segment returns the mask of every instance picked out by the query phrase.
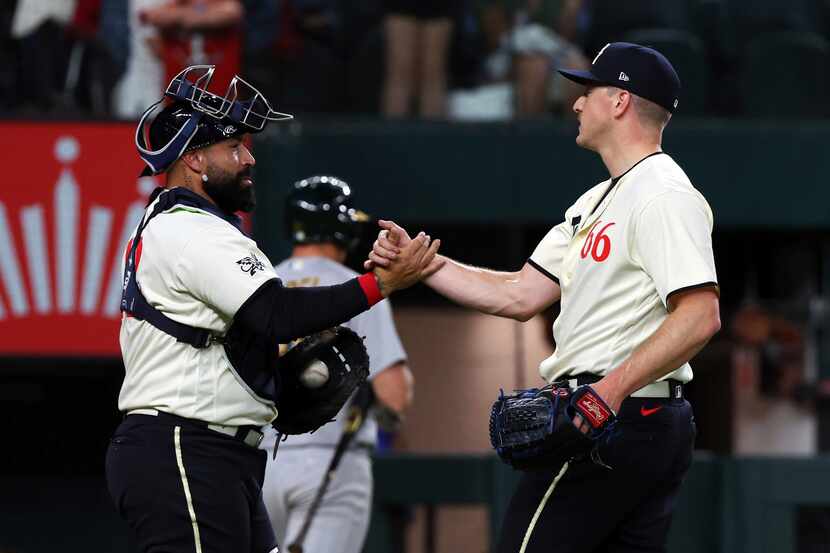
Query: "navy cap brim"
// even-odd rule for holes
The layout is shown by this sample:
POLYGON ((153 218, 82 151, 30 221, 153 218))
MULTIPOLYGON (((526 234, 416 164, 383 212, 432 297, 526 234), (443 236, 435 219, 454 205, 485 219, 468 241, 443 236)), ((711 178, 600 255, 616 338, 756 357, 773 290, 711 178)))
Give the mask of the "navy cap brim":
POLYGON ((141 173, 140 173, 139 177, 144 177, 151 176, 153 175, 153 171, 151 170, 149 166, 145 166, 141 173))
POLYGON ((601 84, 604 82, 595 76, 594 74, 587 70, 573 70, 559 69, 558 72, 569 80, 585 85, 596 84, 601 84))

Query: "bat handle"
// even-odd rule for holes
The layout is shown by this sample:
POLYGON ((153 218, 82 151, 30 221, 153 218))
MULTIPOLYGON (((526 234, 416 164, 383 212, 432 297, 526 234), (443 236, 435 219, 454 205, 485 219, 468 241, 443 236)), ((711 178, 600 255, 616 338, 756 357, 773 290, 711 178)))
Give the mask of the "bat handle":
POLYGON ((303 553, 303 548, 301 544, 297 543, 293 543, 288 546, 288 553, 303 553))

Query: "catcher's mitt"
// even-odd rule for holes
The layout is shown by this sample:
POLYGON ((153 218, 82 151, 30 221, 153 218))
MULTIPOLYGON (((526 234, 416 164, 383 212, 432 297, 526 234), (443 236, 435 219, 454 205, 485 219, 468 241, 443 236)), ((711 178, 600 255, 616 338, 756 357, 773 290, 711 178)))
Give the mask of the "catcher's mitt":
POLYGON ((588 455, 596 440, 614 424, 615 416, 613 412, 590 386, 583 386, 574 391, 567 387, 553 384, 540 388, 517 390, 513 395, 505 395, 502 391, 492 407, 489 426, 491 443, 503 461, 520 470, 556 469, 565 462, 588 455), (577 412, 591 427, 589 434, 584 434, 574 426, 572 419, 577 412))
POLYGON ((272 424, 283 435, 310 433, 333 419, 353 392, 367 379, 369 372, 369 358, 361 337, 347 327, 339 326, 304 338, 280 358, 280 370, 283 385, 277 403, 278 415, 272 424), (313 364, 315 369, 320 367, 319 362, 323 363, 329 375, 324 383, 310 387, 306 369, 313 364))

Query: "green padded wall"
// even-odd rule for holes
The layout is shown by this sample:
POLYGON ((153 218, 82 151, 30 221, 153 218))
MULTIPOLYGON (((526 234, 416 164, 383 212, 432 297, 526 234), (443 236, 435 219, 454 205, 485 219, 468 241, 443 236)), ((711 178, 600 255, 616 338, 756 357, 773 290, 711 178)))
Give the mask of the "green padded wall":
MULTIPOLYGON (((310 174, 330 173, 345 179, 355 186, 361 207, 376 215, 410 221, 447 222, 557 223, 567 207, 587 188, 608 176, 597 156, 574 145, 575 126, 574 122, 505 124, 395 123, 348 121, 338 122, 275 125, 255 143, 257 190, 260 202, 253 227, 258 240, 269 255, 279 257, 288 251, 282 240, 281 203, 289 183, 310 174)), ((707 196, 719 227, 827 228, 830 224, 830 188, 826 181, 830 171, 830 123, 721 122, 677 120, 668 126, 663 147, 680 162, 696 186, 707 196)))

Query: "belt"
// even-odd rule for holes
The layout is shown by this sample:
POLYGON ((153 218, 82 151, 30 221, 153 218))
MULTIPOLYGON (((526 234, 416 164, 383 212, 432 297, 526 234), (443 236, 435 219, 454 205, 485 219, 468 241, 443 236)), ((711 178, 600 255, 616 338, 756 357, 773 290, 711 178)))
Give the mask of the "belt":
MULTIPOLYGON (((314 443, 304 444, 298 444, 290 445, 291 441, 287 441, 285 445, 280 445, 280 451, 297 451, 307 449, 316 449, 329 450, 336 449, 337 444, 318 444, 314 443)), ((364 452, 370 454, 374 453, 375 445, 370 443, 351 443, 346 449, 346 451, 353 452, 364 452)))
POLYGON ((200 420, 183 417, 154 409, 135 409, 126 413, 127 416, 137 414, 155 416, 162 420, 166 420, 176 423, 193 425, 206 428, 233 438, 253 448, 257 448, 263 438, 263 433, 257 426, 235 426, 215 424, 200 420))
MULTIPOLYGON (((683 397, 683 385, 680 381, 674 380, 666 380, 652 383, 641 388, 630 394, 630 397, 649 398, 670 398, 679 399, 683 397)), ((575 388, 581 385, 594 383, 602 378, 595 375, 579 375, 567 380, 569 388, 575 388)))

